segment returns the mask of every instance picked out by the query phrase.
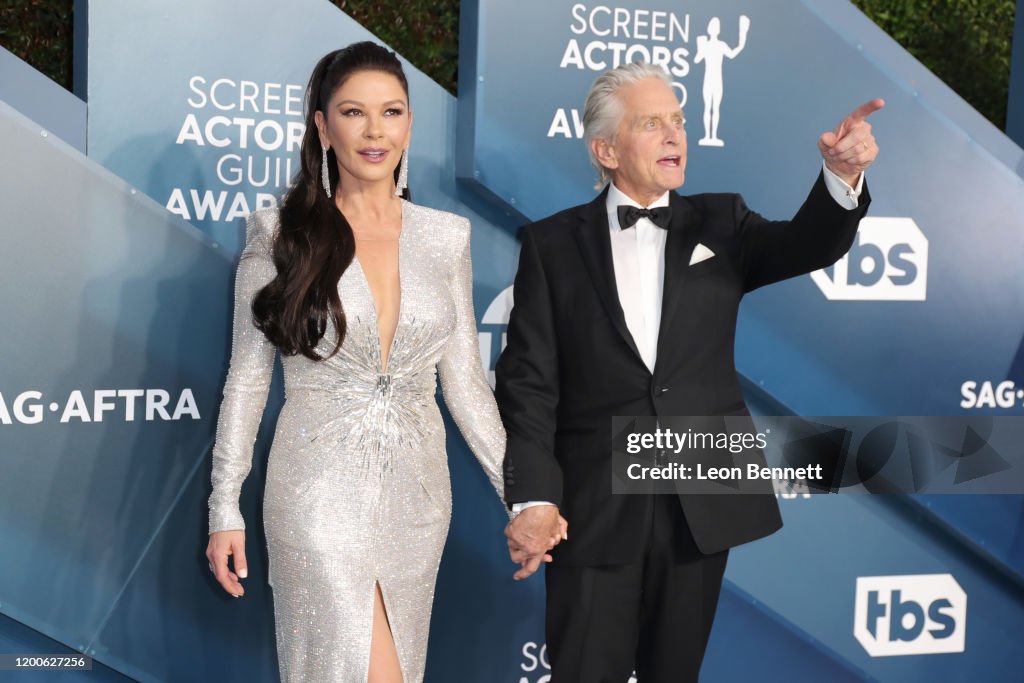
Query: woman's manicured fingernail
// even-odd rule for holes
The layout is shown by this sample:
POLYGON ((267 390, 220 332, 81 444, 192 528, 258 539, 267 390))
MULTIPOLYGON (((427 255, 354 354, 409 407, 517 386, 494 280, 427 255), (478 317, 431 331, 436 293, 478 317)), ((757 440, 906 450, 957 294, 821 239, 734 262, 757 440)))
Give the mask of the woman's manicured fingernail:
POLYGON ((240 578, 247 578, 247 568, 243 568, 239 570, 238 574, 240 578))

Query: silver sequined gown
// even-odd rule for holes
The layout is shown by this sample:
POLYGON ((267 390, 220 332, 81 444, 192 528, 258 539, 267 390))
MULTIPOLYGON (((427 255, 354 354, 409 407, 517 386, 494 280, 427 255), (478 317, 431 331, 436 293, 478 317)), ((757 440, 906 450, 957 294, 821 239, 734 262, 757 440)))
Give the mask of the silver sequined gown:
MULTIPOLYGON (((501 497, 505 433, 481 365, 472 299, 469 223, 465 218, 403 202, 403 225, 399 242, 400 312, 386 373, 382 373, 374 299, 356 258, 338 283, 349 330, 338 355, 318 363, 301 356, 283 357, 286 400, 277 425, 268 464, 264 511, 281 680, 298 683, 367 681, 375 582, 380 584, 405 682, 422 681, 435 581, 450 522, 451 498, 443 422, 434 395, 439 374, 445 401, 459 429, 501 497)), ((276 350, 252 324, 251 302, 256 292, 275 276, 270 247, 279 222, 276 208, 255 212, 247 222, 247 241, 237 272, 233 348, 213 453, 210 532, 245 528, 238 504, 240 489, 250 467, 254 443, 268 391, 276 350)), ((332 348, 333 327, 318 347, 322 356, 332 348)))

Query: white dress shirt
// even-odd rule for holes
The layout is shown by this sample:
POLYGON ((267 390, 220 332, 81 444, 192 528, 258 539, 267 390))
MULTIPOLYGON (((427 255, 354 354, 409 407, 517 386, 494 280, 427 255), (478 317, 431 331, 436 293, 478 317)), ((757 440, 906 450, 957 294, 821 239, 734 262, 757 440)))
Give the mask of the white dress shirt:
POLYGON ((657 226, 649 218, 640 218, 632 229, 623 229, 618 220, 618 206, 627 205, 642 208, 669 207, 669 195, 667 191, 647 207, 643 207, 621 191, 612 183, 607 194, 606 203, 615 280, 619 299, 627 327, 646 366, 653 373, 656 357, 664 283, 664 254, 668 231, 657 226))
MULTIPOLYGON (((607 194, 606 203, 614 271, 618 295, 628 329, 645 364, 652 373, 657 359, 657 349, 663 293, 664 273, 664 254, 668 231, 657 226, 647 218, 641 218, 633 229, 624 229, 618 224, 618 205, 629 205, 641 208, 653 208, 669 206, 669 191, 646 207, 633 200, 611 183, 607 194)), ((836 203, 849 210, 857 208, 865 179, 862 173, 855 189, 851 187, 823 164, 825 185, 836 203)), ((529 501, 512 505, 513 514, 536 505, 552 505, 547 501, 529 501)))

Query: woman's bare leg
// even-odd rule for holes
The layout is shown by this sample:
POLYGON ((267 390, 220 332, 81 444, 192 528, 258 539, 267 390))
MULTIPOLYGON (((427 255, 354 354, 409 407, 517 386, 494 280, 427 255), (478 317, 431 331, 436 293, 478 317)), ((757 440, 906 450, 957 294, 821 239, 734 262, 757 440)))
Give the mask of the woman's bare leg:
POLYGON ((402 683, 403 681, 396 649, 379 584, 375 583, 374 588, 375 596, 368 683, 402 683))

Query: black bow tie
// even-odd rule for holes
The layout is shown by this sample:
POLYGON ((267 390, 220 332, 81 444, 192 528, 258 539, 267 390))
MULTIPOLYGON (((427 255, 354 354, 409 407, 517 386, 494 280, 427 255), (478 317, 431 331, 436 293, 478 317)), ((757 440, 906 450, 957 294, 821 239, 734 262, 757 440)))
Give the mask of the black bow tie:
POLYGON ((667 206, 650 209, 645 209, 627 205, 619 205, 617 208, 618 218, 621 229, 625 230, 634 227, 637 222, 642 218, 647 218, 652 221, 655 225, 663 229, 668 229, 670 226, 672 212, 671 207, 667 206))

